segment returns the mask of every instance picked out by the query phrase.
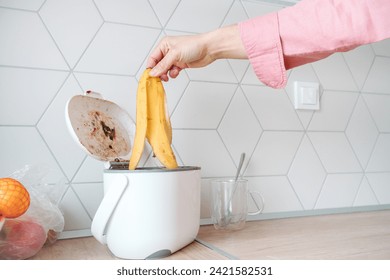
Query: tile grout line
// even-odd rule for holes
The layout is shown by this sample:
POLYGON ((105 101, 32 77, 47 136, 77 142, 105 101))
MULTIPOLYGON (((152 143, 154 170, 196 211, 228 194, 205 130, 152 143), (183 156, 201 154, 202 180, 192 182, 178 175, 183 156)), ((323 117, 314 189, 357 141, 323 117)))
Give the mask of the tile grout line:
POLYGON ((231 260, 239 260, 239 258, 235 256, 230 254, 223 250, 213 245, 198 238, 196 238, 195 241, 202 245, 223 256, 226 257, 231 260))

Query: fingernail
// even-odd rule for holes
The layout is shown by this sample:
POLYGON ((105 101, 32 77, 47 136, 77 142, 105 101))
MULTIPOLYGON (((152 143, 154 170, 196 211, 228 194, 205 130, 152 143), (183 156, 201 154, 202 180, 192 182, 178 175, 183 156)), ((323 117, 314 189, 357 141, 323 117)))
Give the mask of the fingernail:
POLYGON ((149 75, 154 77, 155 75, 156 77, 157 72, 158 71, 153 68, 149 73, 149 75))

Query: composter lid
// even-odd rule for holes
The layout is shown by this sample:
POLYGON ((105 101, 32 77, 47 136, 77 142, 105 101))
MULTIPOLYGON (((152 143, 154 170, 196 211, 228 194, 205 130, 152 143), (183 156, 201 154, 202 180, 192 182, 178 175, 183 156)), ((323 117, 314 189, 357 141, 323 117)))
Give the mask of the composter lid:
POLYGON ((67 102, 65 115, 68 128, 74 138, 82 147, 91 156, 102 161, 129 160, 131 148, 131 144, 134 138, 135 130, 135 124, 127 112, 115 103, 103 99, 101 95, 95 92, 87 91, 85 95, 75 95, 67 102))

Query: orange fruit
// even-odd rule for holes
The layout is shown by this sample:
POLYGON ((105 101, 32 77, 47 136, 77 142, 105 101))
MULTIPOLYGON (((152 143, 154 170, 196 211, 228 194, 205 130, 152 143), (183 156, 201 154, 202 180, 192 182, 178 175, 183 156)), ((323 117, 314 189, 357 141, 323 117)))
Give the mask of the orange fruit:
POLYGON ((26 212, 30 204, 30 196, 26 188, 18 181, 14 179, 10 178, 0 178, 0 217, 13 218, 19 217, 26 212))

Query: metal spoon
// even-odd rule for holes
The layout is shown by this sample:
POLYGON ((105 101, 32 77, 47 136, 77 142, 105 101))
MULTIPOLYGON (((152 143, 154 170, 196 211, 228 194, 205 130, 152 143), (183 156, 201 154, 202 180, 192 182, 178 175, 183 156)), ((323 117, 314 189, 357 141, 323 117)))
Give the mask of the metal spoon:
POLYGON ((237 181, 241 170, 244 162, 245 157, 245 153, 242 153, 240 159, 236 174, 235 179, 235 181, 237 181))
POLYGON ((245 158, 245 153, 242 153, 240 157, 240 159, 235 177, 235 181, 234 188, 229 198, 228 202, 229 208, 226 210, 228 210, 225 216, 225 221, 226 219, 225 225, 229 224, 231 220, 232 207, 231 202, 232 199, 236 191, 237 187, 237 181, 241 171, 245 158))

